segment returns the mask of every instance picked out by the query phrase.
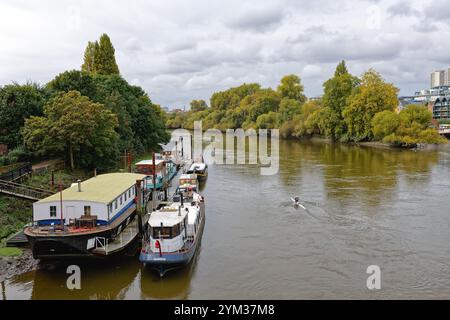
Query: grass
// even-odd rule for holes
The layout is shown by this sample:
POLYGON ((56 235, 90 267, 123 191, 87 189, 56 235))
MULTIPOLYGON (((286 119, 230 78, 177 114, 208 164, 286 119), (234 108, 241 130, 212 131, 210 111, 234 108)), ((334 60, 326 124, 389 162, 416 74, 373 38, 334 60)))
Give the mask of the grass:
POLYGON ((21 255, 22 254, 22 250, 18 248, 12 247, 0 247, 0 257, 16 257, 21 255))

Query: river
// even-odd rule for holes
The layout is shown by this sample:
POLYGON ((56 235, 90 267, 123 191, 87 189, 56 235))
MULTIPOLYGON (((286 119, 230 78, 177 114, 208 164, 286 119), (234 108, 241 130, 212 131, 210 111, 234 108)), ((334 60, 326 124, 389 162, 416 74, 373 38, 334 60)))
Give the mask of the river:
POLYGON ((37 270, 18 275, 2 283, 2 298, 7 299, 234 299, 322 299, 328 298, 385 299, 409 298, 416 299, 450 299, 450 145, 431 151, 393 150, 314 142, 280 141, 280 172, 273 176, 261 176, 257 167, 241 165, 212 165, 209 169, 209 177, 203 192, 206 200, 206 224, 200 250, 193 261, 187 268, 170 273, 162 280, 150 269, 144 268, 135 257, 103 262, 80 262, 82 275, 81 290, 70 291, 66 287, 66 264, 43 266, 37 270), (369 290, 366 285, 367 276, 366 270, 369 265, 378 265, 381 270, 381 290, 369 290), (307 210, 293 208, 290 198, 299 194, 307 210))

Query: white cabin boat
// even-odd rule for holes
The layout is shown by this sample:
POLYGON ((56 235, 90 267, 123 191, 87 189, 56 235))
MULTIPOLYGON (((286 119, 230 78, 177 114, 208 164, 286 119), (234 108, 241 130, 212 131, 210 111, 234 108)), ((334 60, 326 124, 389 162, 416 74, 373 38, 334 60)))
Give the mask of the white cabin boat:
POLYGON ((191 191, 187 191, 183 194, 174 195, 172 203, 159 209, 159 210, 149 213, 148 221, 144 229, 144 238, 140 257, 140 261, 158 270, 161 277, 169 270, 188 264, 191 261, 197 250, 202 236, 205 222, 205 209, 204 198, 198 193, 191 191))

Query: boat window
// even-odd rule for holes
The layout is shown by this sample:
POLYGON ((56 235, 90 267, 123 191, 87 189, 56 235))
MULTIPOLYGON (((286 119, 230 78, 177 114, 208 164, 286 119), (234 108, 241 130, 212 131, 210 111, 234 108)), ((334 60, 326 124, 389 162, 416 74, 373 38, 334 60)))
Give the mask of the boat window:
POLYGON ((118 204, 116 199, 115 201, 115 209, 119 208, 118 207, 118 204))
POLYGON ((154 227, 153 230, 153 238, 157 239, 161 237, 162 238, 170 238, 171 232, 171 228, 169 227, 162 227, 164 228, 158 227, 154 227))
POLYGON ((84 215, 86 216, 90 216, 91 214, 91 206, 84 206, 84 215))
POLYGON ((108 210, 111 214, 112 210, 112 208, 113 206, 111 202, 108 206, 108 210))
POLYGON ((126 191, 124 195, 125 199, 125 203, 127 201, 127 197, 128 195, 126 191))
POLYGON ((120 205, 122 205, 122 196, 120 196, 120 205))
POLYGON ((158 227, 153 227, 152 230, 153 239, 164 238, 168 239, 176 237, 181 234, 181 228, 179 224, 172 227, 162 227, 164 228, 158 227))
POLYGON ((50 217, 56 217, 56 206, 50 206, 50 217))
POLYGON ((131 197, 131 189, 128 190, 129 197, 131 197))

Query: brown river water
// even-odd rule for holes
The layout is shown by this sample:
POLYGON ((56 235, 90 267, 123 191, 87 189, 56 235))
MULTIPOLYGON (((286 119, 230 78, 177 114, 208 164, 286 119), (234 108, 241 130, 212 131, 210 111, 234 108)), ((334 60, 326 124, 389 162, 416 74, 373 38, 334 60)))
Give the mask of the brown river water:
POLYGON ((432 151, 393 150, 314 142, 280 141, 280 170, 275 176, 260 176, 257 166, 235 165, 210 165, 208 180, 203 192, 206 200, 206 224, 200 249, 193 262, 186 268, 169 273, 162 280, 153 270, 142 267, 136 256, 103 262, 81 262, 81 290, 69 290, 66 286, 66 263, 42 266, 37 270, 15 276, 2 283, 2 299, 326 299, 387 299, 408 298, 419 299, 450 299, 450 145, 444 146, 432 151), (381 270, 381 290, 368 290, 366 269, 369 265, 378 265, 381 270), (307 210, 293 208, 290 198, 295 195, 300 196, 307 210))

